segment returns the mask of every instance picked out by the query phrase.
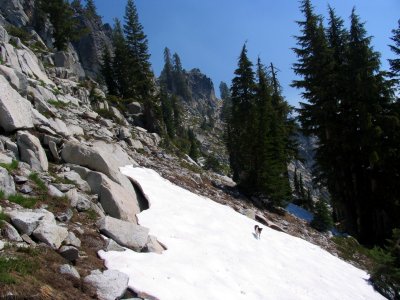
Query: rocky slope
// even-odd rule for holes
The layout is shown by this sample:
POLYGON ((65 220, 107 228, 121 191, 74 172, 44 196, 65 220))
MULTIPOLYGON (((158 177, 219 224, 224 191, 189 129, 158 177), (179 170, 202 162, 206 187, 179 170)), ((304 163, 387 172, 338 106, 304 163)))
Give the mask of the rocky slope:
MULTIPOLYGON (((137 223, 136 214, 150 207, 139 188, 119 171, 119 167, 130 164, 152 168, 174 183, 226 205, 273 228, 301 237, 336 252, 336 247, 327 235, 322 235, 313 230, 304 222, 288 214, 284 216, 260 210, 235 190, 234 184, 229 178, 203 170, 189 160, 169 154, 160 147, 160 137, 132 124, 133 119, 142 113, 139 103, 132 103, 124 114, 106 102, 104 93, 95 81, 84 78, 97 73, 100 44, 107 41, 107 34, 100 23, 94 24, 92 35, 60 52, 54 52, 49 47, 50 34, 32 31, 33 1, 1 0, 0 5, 0 154, 0 297, 32 297, 40 299, 108 299, 137 297, 136 292, 127 290, 127 277, 123 273, 107 270, 96 254, 101 249, 108 251, 124 251, 124 246, 138 252, 162 253, 165 249, 148 230, 137 223), (23 27, 30 33, 24 41, 8 32, 10 24, 23 27), (94 90, 95 99, 91 98, 90 90, 94 90)), ((190 73, 189 81, 200 105, 205 108, 211 105, 214 113, 218 111, 211 81, 196 70, 190 73)), ((212 131, 203 135, 204 145, 212 133, 217 140, 220 134, 212 131)), ((221 151, 211 143, 209 148, 216 153, 221 151)), ((198 124, 188 117, 187 123, 198 124)))

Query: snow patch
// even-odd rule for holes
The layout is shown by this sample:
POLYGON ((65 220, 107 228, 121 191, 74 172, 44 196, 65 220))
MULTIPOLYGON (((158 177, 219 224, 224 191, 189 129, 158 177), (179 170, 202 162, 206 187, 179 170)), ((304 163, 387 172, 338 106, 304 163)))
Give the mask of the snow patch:
POLYGON ((341 260, 318 247, 298 238, 265 227, 259 241, 253 236, 254 224, 263 225, 236 212, 232 209, 192 193, 175 185, 159 176, 154 170, 129 166, 121 168, 121 172, 138 183, 151 204, 150 209, 142 212, 138 215, 140 225, 150 228, 150 233, 169 249, 160 254, 148 253, 136 253, 130 250, 122 252, 108 252, 100 251, 99 254, 105 261, 107 268, 121 271, 129 276, 129 287, 137 292, 149 294, 162 300, 244 299, 248 300, 283 299, 352 299, 385 299, 368 284, 368 274, 341 260))

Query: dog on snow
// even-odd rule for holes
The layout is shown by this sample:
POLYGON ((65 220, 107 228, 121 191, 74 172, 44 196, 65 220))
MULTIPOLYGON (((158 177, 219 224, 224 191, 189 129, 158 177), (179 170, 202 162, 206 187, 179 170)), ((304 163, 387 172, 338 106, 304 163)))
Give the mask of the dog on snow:
POLYGON ((255 225, 254 230, 255 230, 255 234, 258 240, 259 238, 260 240, 260 236, 263 228, 262 228, 257 225, 255 225))

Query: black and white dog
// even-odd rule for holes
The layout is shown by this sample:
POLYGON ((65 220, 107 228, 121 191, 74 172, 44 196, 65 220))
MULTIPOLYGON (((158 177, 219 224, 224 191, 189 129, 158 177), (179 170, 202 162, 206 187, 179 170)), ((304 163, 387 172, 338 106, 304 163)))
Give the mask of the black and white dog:
POLYGON ((254 228, 255 230, 255 234, 258 239, 260 239, 260 236, 263 228, 262 228, 257 225, 256 224, 254 228))

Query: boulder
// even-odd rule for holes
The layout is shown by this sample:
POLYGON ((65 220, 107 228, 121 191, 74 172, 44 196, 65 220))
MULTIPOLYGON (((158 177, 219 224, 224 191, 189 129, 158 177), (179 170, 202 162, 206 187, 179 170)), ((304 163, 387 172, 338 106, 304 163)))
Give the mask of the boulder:
POLYGON ((119 244, 135 251, 140 252, 146 245, 148 241, 148 237, 149 229, 133 223, 120 220, 107 216, 100 220, 97 224, 99 228, 101 233, 117 242, 119 244))
POLYGON ((22 161, 26 162, 30 165, 33 170, 40 171, 48 171, 48 162, 46 154, 38 138, 28 132, 24 131, 19 131, 17 134, 17 141, 20 152, 20 157, 22 161))
POLYGON ((129 165, 136 164, 134 160, 130 158, 128 154, 117 144, 109 144, 102 141, 97 141, 90 147, 74 142, 67 142, 64 146, 61 156, 66 162, 86 167, 92 170, 102 172, 116 182, 121 184, 126 187, 130 185, 129 179, 120 173, 118 167, 129 165))
POLYGON ((73 246, 77 248, 80 248, 81 246, 81 240, 75 236, 76 235, 72 232, 68 232, 67 238, 64 240, 64 244, 68 246, 73 246))
POLYGON ((118 137, 120 139, 128 139, 132 137, 132 135, 130 131, 127 127, 121 127, 119 128, 118 137))
POLYGON ((50 148, 51 155, 52 155, 54 160, 57 162, 59 162, 61 159, 58 153, 58 151, 56 143, 53 141, 49 141, 48 144, 49 150, 50 148))
POLYGON ((4 43, 8 43, 9 41, 9 36, 6 30, 0 25, 0 42, 4 43))
POLYGON ((128 285, 129 277, 125 274, 116 270, 107 270, 102 273, 100 270, 95 270, 89 275, 84 278, 84 283, 90 285, 96 289, 97 297, 100 300, 113 300, 118 299, 123 296, 127 289, 128 285))
POLYGON ((63 222, 65 223, 70 221, 73 216, 73 211, 71 209, 67 209, 67 211, 65 212, 61 212, 57 214, 56 219, 61 222, 63 222))
POLYGON ((115 118, 119 120, 120 123, 125 126, 128 126, 129 124, 128 122, 122 114, 118 109, 114 107, 110 107, 110 111, 115 118))
POLYGON ((99 194, 99 201, 102 207, 107 214, 115 218, 136 223, 136 214, 140 213, 140 208, 137 196, 133 189, 128 189, 116 183, 103 174, 98 172, 89 172, 86 179, 93 192, 99 194))
POLYGON ((59 226, 52 222, 48 223, 49 222, 41 222, 37 228, 32 233, 35 238, 42 242, 43 242, 48 245, 54 249, 58 249, 61 245, 68 235, 68 232, 66 228, 59 226))
POLYGON ((16 242, 22 242, 23 240, 17 230, 10 224, 4 221, 3 220, 1 231, 4 237, 11 241, 16 242))
POLYGON ((16 70, 3 65, 0 65, 0 74, 2 74, 9 82, 12 87, 22 95, 26 95, 27 92, 28 82, 25 75, 24 75, 20 72, 16 70))
POLYGON ((19 191, 24 194, 28 194, 32 193, 33 189, 29 184, 24 184, 20 187, 19 191))
POLYGON ((61 119, 55 118, 52 118, 48 119, 51 129, 52 129, 57 133, 64 137, 68 137, 72 135, 71 134, 67 126, 61 119))
POLYGON ((29 101, 25 99, 15 90, 12 87, 9 83, 4 77, 0 75, 0 126, 3 130, 7 132, 11 132, 20 129, 24 129, 33 128, 32 107, 29 101))
POLYGON ((60 197, 58 198, 64 197, 64 194, 54 186, 53 185, 49 185, 48 188, 48 194, 53 197, 60 197))
POLYGON ((23 210, 7 212, 6 214, 10 217, 12 224, 18 229, 20 233, 24 234, 31 235, 34 230, 38 227, 41 222, 56 224, 55 223, 54 215, 48 211, 43 209, 36 210, 23 210))
POLYGON ((144 148, 142 143, 141 142, 141 141, 134 139, 128 139, 127 141, 128 145, 132 147, 132 148, 137 150, 142 149, 144 148))
POLYGON ((79 257, 79 251, 76 247, 72 246, 62 246, 59 250, 60 255, 62 256, 69 261, 73 262, 77 260, 79 257))
POLYGON ((73 266, 66 264, 65 264, 61 266, 60 265, 59 272, 64 275, 70 276, 76 279, 80 279, 80 276, 78 272, 73 266))
POLYGON ((121 246, 113 240, 112 239, 108 239, 104 248, 104 251, 108 252, 109 251, 113 251, 122 252, 126 250, 126 249, 121 246))
POLYGON ((160 254, 165 250, 163 246, 157 241, 156 237, 149 235, 148 237, 148 241, 145 247, 145 251, 150 252, 152 252, 160 254))
POLYGON ((64 178, 70 181, 75 183, 80 190, 84 192, 91 192, 91 189, 87 182, 84 180, 82 178, 77 172, 73 171, 69 171, 62 174, 64 178))
POLYGON ((128 104, 127 107, 129 114, 133 114, 134 115, 139 114, 143 112, 143 108, 141 104, 138 102, 132 102, 128 104))
POLYGON ((11 195, 15 193, 15 186, 14 181, 12 177, 5 168, 1 167, 0 168, 0 190, 4 191, 6 195, 11 195))
POLYGON ((0 240, 0 251, 2 251, 4 249, 5 245, 5 243, 4 242, 0 240))

